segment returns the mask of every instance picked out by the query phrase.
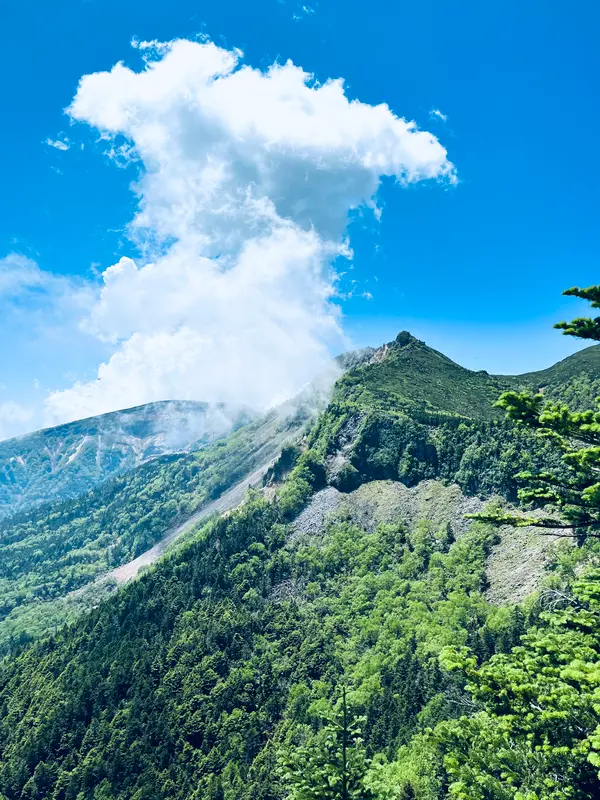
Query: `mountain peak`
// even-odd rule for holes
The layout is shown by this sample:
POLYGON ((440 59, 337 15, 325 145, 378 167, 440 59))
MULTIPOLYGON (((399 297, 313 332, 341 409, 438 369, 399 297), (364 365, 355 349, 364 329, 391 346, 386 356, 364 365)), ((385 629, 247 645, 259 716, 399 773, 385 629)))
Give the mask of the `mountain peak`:
POLYGON ((416 343, 423 344, 415 337, 409 332, 405 330, 400 332, 396 337, 392 345, 399 347, 405 347, 411 344, 416 343))

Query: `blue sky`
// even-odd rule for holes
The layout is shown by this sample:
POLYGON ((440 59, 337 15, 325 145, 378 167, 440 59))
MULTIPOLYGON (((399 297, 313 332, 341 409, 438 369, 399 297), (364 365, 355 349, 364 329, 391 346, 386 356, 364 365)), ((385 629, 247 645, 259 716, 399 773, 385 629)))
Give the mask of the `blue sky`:
POLYGON ((117 168, 91 124, 72 124, 63 110, 71 103, 82 75, 110 69, 120 60, 139 71, 141 54, 129 46, 132 39, 167 41, 204 34, 223 49, 241 48, 246 63, 258 69, 289 59, 321 81, 342 76, 348 97, 370 105, 386 102, 393 112, 437 136, 456 170, 457 184, 419 181, 402 189, 385 177, 379 193, 381 220, 362 214, 349 226, 353 256, 340 283, 344 333, 357 345, 378 344, 406 328, 466 366, 500 373, 541 368, 573 351, 579 345, 551 330, 552 322, 583 310, 575 301, 560 297, 564 287, 596 283, 599 245, 596 139, 600 112, 597 101, 598 64, 596 34, 600 22, 598 4, 543 2, 401 4, 383 0, 310 3, 260 0, 251 4, 228 0, 213 4, 84 0, 80 2, 14 2, 4 12, 0 52, 5 124, 0 129, 3 177, 0 198, 0 258, 14 252, 33 260, 45 274, 41 302, 35 291, 3 299, 2 337, 11 344, 0 353, 0 401, 34 409, 24 427, 36 424, 47 393, 96 379, 99 363, 112 357, 116 344, 106 335, 73 335, 71 321, 101 272, 124 256, 140 257, 127 229, 139 202, 130 188, 138 167, 117 168), (82 297, 69 296, 64 309, 61 275, 74 282, 82 297), (61 299, 47 312, 48 291, 61 299), (45 143, 69 140, 68 151, 45 143))

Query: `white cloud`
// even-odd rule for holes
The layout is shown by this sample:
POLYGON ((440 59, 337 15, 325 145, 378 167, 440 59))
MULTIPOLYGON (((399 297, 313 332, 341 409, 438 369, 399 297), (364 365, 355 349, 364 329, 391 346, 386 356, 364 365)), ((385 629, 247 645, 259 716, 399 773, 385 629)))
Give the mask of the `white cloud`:
POLYGON ((0 299, 17 296, 25 291, 45 286, 46 278, 34 260, 17 253, 11 253, 0 260, 0 299))
POLYGON ((31 314, 37 309, 52 307, 81 313, 92 307, 95 294, 93 287, 82 279, 68 277, 43 270, 33 259, 18 253, 11 253, 0 259, 0 312, 5 315, 15 309, 15 300, 24 305, 31 314))
POLYGON ((439 119, 443 122, 447 121, 448 117, 438 109, 432 109, 430 112, 430 117, 439 119))
POLYGON ((54 148, 62 151, 66 151, 70 149, 70 143, 68 139, 58 140, 60 139, 54 140, 50 138, 46 138, 45 144, 54 148))
POLYGON ((53 295, 65 293, 72 284, 68 279, 50 272, 41 270, 37 263, 30 258, 18 253, 10 253, 0 260, 0 303, 19 297, 28 296, 32 299, 41 299, 53 295))
POLYGON ((83 323, 84 330, 114 346, 113 356, 99 367, 97 380, 52 393, 46 404, 50 420, 60 421, 159 399, 227 400, 264 408, 293 392, 323 366, 332 351, 344 345, 335 298, 334 258, 351 254, 345 238, 349 210, 364 207, 377 212, 377 192, 381 176, 395 177, 400 185, 430 179, 454 182, 454 170, 440 141, 395 114, 384 104, 374 106, 347 99, 341 79, 320 84, 291 62, 261 70, 241 65, 241 52, 222 49, 213 44, 180 40, 170 43, 134 42, 143 53, 144 67, 137 73, 120 63, 111 70, 83 77, 68 112, 72 118, 98 129, 111 157, 139 165, 138 210, 128 230, 144 255, 137 264, 126 257, 104 271, 101 293, 83 323))
POLYGON ((33 412, 25 406, 10 401, 8 402, 0 403, 0 441, 20 434, 28 430, 28 426, 33 416, 33 412))
POLYGON ((323 342, 339 339, 340 334, 334 310, 328 306, 329 285, 320 282, 324 248, 317 235, 292 229, 278 231, 262 240, 250 240, 230 270, 222 271, 211 259, 174 252, 140 269, 127 257, 105 271, 102 295, 86 321, 87 330, 102 338, 119 344, 114 354, 98 371, 98 380, 53 395, 48 400, 56 420, 68 418, 76 407, 78 414, 91 415, 107 408, 141 404, 152 399, 198 399, 246 404, 263 408, 286 398, 312 377, 315 371, 329 356, 323 342))

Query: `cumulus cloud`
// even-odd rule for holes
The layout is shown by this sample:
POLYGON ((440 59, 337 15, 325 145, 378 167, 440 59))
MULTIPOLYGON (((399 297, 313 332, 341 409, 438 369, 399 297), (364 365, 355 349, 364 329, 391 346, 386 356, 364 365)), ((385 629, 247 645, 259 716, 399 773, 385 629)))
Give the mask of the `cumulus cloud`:
POLYGON ((377 213, 377 192, 382 175, 395 178, 400 185, 425 180, 454 181, 454 169, 442 144, 432 134, 399 117, 385 104, 374 106, 348 99, 342 79, 320 83, 290 61, 261 70, 243 64, 240 51, 223 49, 210 42, 179 40, 170 43, 134 42, 144 61, 139 72, 119 63, 109 71, 83 76, 68 112, 72 119, 97 129, 113 160, 137 166, 137 210, 128 232, 143 256, 136 262, 126 257, 104 271, 101 292, 82 325, 87 332, 114 346, 113 356, 99 367, 96 380, 53 393, 46 404, 51 420, 60 421, 159 399, 193 399, 237 402, 263 409, 294 392, 324 365, 332 352, 344 345, 336 296, 335 260, 352 256, 346 233, 349 211, 362 207, 377 213))

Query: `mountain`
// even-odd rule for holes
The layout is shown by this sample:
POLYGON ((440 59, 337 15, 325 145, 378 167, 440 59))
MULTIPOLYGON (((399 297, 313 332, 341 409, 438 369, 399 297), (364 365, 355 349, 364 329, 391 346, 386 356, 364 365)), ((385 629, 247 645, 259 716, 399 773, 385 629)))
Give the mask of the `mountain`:
MULTIPOLYGON (((465 677, 443 666, 446 646, 469 646, 475 666, 509 654, 525 632, 545 631, 547 611, 531 592, 548 585, 551 609, 571 620, 570 582, 595 552, 593 540, 580 545, 526 528, 497 528, 464 518, 467 513, 516 501, 515 471, 562 465, 556 445, 504 420, 492 404, 503 388, 537 388, 555 399, 569 397, 582 405, 598 385, 600 348, 589 348, 538 374, 499 376, 466 370, 404 332, 393 342, 350 362, 325 407, 292 404, 193 453, 158 458, 98 487, 84 497, 45 506, 5 521, 1 530, 0 597, 7 597, 1 631, 14 652, 0 662, 0 798, 8 800, 291 800, 341 796, 339 765, 344 762, 347 796, 383 800, 518 797, 517 793, 486 794, 482 782, 455 783, 452 771, 464 755, 453 719, 480 709, 467 690, 465 677), (119 588, 101 583, 103 574, 173 533, 186 519, 194 521, 156 564, 119 588), (265 478, 236 510, 201 518, 195 515, 258 472, 265 478), (38 635, 55 630, 22 647, 18 632, 38 635)), ((548 737, 538 742, 508 742, 517 765, 545 757, 555 743, 548 737)), ((561 732, 600 725, 592 704, 582 717, 560 719, 561 732)), ((592 767, 585 773, 586 799, 598 796, 600 782, 592 767)), ((536 713, 521 685, 513 690, 529 716, 536 713)), ((495 673, 491 674, 485 702, 495 700, 495 673)), ((582 669, 567 676, 574 683, 582 669)))
POLYGON ((471 418, 492 419, 501 416, 491 407, 499 393, 511 383, 511 379, 491 376, 484 372, 474 372, 458 365, 446 356, 431 348, 404 330, 394 341, 377 349, 356 369, 350 371, 342 380, 342 390, 347 400, 370 408, 389 409, 421 409, 425 411, 441 410, 471 418))
POLYGON ((347 399, 372 408, 390 409, 409 408, 452 413, 472 419, 487 420, 498 419, 503 415, 492 407, 501 391, 520 388, 562 394, 575 386, 587 389, 585 401, 589 399, 588 395, 600 378, 600 345, 591 346, 570 356, 545 370, 517 375, 491 375, 484 371, 472 371, 461 366, 403 330, 393 341, 369 353, 367 359, 361 359, 358 369, 353 370, 342 379, 344 393, 347 399))
POLYGON ((583 376, 588 379, 597 380, 600 375, 600 346, 594 345, 581 350, 546 369, 523 374, 517 377, 524 382, 530 384, 538 389, 564 386, 568 383, 583 376))
POLYGON ((574 410, 580 411, 597 407, 596 398, 600 396, 600 346, 596 345, 584 349, 568 357, 547 369, 528 373, 512 378, 515 388, 525 387, 541 393, 547 398, 559 400, 566 403, 574 410))
POLYGON ((259 416, 248 409, 228 407, 224 404, 210 404, 195 402, 170 401, 154 403, 73 422, 16 438, 0 442, 0 516, 51 500, 76 497, 107 480, 160 456, 178 452, 188 452, 225 435, 259 416))
MULTIPOLYGON (((166 546, 192 530, 223 494, 220 509, 238 504, 248 483, 256 484, 267 469, 267 480, 280 479, 289 468, 281 458, 275 470, 268 468, 286 442, 298 437, 320 407, 324 409, 310 436, 324 452, 325 482, 336 490, 351 491, 368 481, 393 480, 408 486, 435 479, 457 484, 466 495, 488 497, 494 494, 516 501, 515 471, 543 462, 559 463, 557 457, 525 431, 502 423, 492 403, 503 389, 521 386, 536 388, 539 374, 505 377, 467 370, 403 331, 391 344, 346 355, 337 362, 346 367, 327 406, 327 382, 305 389, 297 399, 215 442, 188 453, 158 455, 168 444, 183 447, 223 419, 230 425, 223 408, 209 410, 204 404, 155 404, 46 431, 3 444, 29 446, 34 460, 36 441, 47 451, 49 443, 82 441, 92 430, 100 431, 93 443, 146 442, 146 461, 133 469, 127 458, 120 462, 122 473, 87 491, 91 475, 78 468, 75 458, 57 474, 38 471, 37 498, 85 485, 86 491, 69 500, 41 502, 0 520, 0 652, 79 615, 115 589, 125 575, 134 576, 140 564, 153 563, 166 546)), ((579 396, 593 386, 600 349, 592 347, 543 372, 543 384, 579 396)), ((83 465, 95 451, 90 443, 79 450, 83 465)), ((244 421, 243 413, 232 425, 244 421)), ((39 460, 47 464, 47 453, 39 460)))

